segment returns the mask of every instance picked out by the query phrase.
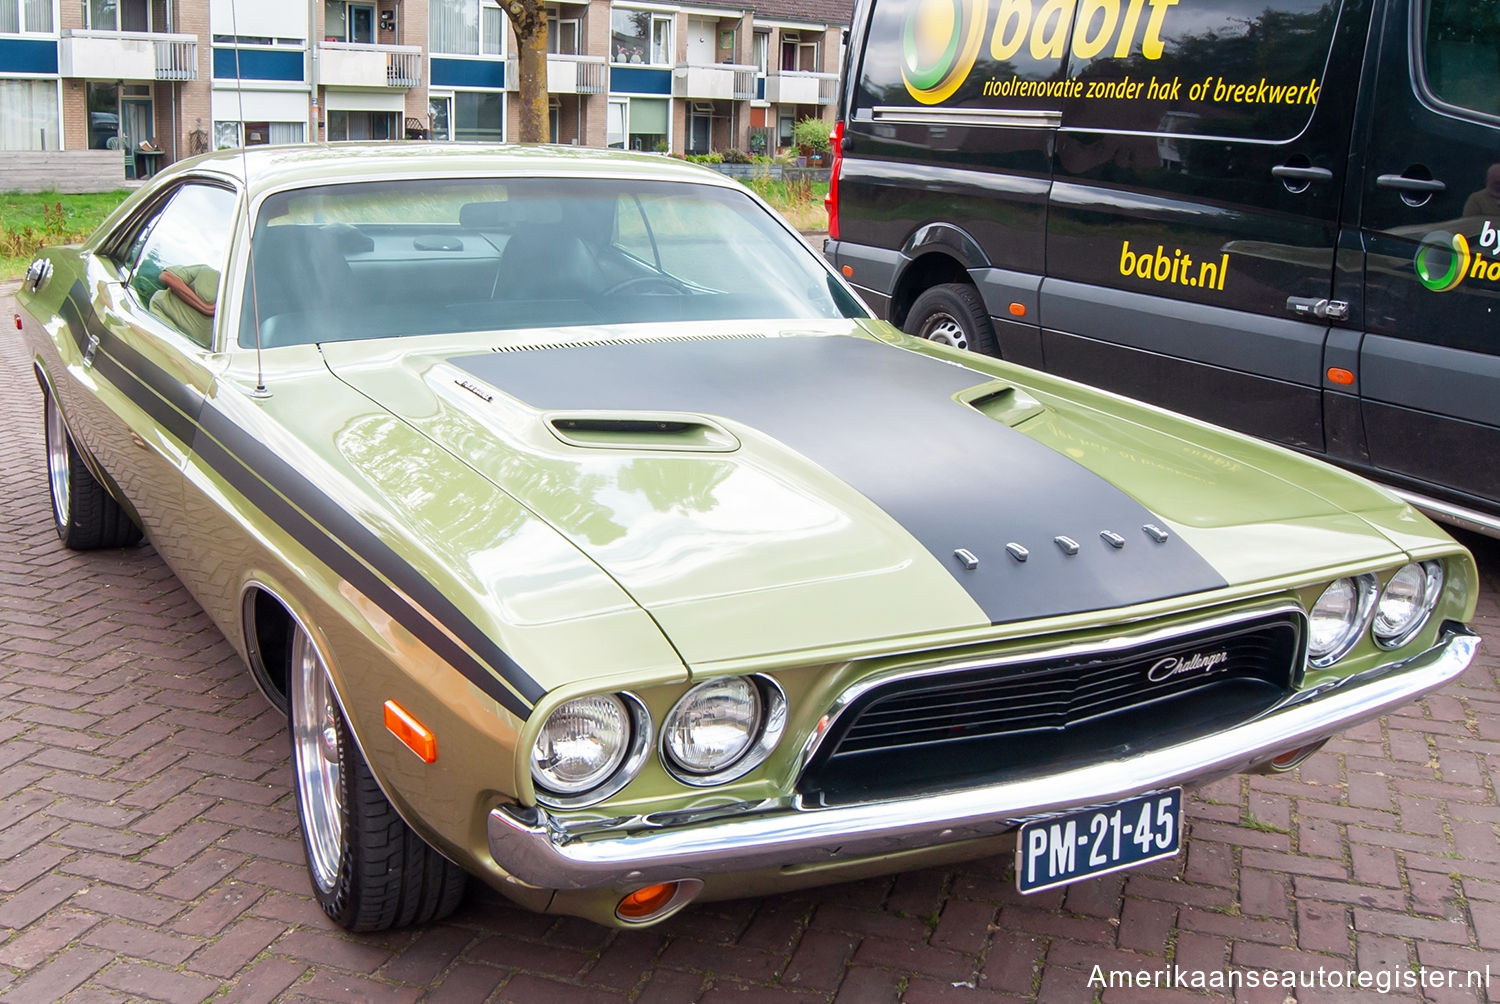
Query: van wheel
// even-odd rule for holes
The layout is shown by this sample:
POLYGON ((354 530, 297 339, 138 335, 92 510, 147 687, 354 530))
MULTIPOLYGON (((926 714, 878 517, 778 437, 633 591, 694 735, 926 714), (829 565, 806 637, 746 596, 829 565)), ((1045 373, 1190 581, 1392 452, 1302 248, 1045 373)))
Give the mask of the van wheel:
POLYGON ((56 531, 62 543, 72 550, 86 550, 129 547, 140 540, 141 532, 124 510, 87 468, 79 454, 52 394, 44 391, 44 419, 48 483, 56 531))
POLYGON ((322 661, 305 631, 298 627, 291 641, 290 728, 297 803, 309 870, 317 902, 332 921, 353 932, 367 932, 425 923, 447 916, 460 905, 466 884, 466 874, 423 841, 398 815, 376 782, 349 729, 322 661))
POLYGON ((989 314, 977 291, 970 284, 948 283, 929 288, 919 296, 908 313, 904 329, 909 334, 936 342, 993 356, 999 356, 997 341, 989 314))

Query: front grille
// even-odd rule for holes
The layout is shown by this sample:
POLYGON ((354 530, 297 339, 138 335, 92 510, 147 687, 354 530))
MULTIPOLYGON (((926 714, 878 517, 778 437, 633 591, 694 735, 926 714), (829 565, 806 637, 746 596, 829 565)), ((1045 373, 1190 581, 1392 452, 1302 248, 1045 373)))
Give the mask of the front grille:
POLYGON ((1064 654, 893 678, 860 695, 841 712, 803 775, 799 790, 824 802, 837 802, 964 786, 1046 768, 1058 768, 1162 746, 1253 718, 1290 693, 1302 660, 1304 618, 1299 610, 1286 609, 1145 640, 1127 647, 1064 654))

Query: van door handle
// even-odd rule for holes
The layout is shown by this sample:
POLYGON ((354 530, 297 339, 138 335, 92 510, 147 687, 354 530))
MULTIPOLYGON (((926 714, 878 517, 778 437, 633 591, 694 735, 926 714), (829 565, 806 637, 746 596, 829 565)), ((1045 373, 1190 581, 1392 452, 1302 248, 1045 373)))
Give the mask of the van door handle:
POLYGON ((1434 179, 1412 178, 1396 174, 1384 174, 1378 176, 1376 180, 1377 187, 1430 194, 1446 191, 1446 186, 1444 182, 1434 179))
POLYGON ((1318 167, 1306 167, 1283 165, 1278 165, 1271 169, 1272 176, 1285 181, 1298 181, 1306 183, 1315 182, 1328 182, 1332 180, 1333 176, 1332 170, 1318 167))
POLYGON ((1287 298, 1286 305, 1287 309, 1298 316, 1315 318, 1322 320, 1347 320, 1349 313, 1349 302, 1315 297, 1301 297, 1293 296, 1287 298))

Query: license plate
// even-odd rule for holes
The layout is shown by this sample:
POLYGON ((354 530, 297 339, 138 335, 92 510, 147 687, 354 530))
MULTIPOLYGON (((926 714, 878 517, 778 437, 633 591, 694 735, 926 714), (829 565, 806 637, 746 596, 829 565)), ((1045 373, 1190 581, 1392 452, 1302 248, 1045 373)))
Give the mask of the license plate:
POLYGON ((1180 849, 1182 789, 1177 788, 1131 799, 1114 804, 1031 821, 1019 828, 1016 864, 1017 885, 1021 893, 1038 892, 1082 879, 1176 855, 1180 849))

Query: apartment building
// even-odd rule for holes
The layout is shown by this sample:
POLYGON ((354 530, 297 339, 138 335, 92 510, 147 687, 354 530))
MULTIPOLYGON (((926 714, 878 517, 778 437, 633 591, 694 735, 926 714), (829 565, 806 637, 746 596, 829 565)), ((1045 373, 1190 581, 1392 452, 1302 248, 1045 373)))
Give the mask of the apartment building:
MULTIPOLYGON (((500 141, 516 136, 516 40, 497 0, 0 0, 0 169, 9 151, 118 151, 120 176, 134 179, 196 152, 247 144, 423 138, 445 141, 500 141)), ((732 148, 767 153, 790 142, 792 123, 805 116, 832 118, 843 28, 849 23, 853 0, 760 0, 712 4, 587 0, 549 5, 548 79, 552 141, 660 152, 704 153, 732 148)))

